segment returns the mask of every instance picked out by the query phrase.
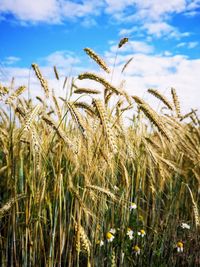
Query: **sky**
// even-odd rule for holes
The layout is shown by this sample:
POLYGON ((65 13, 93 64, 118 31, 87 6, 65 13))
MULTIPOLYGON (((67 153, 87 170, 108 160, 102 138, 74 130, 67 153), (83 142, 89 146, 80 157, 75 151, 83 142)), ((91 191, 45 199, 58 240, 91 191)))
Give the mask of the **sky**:
MULTIPOLYGON (((181 104, 182 112, 187 113, 193 108, 200 108, 200 0, 171 0, 167 1, 153 0, 75 0, 37 0, 33 1, 21 0, 0 0, 0 84, 9 84, 14 76, 16 85, 30 85, 33 96, 40 95, 40 90, 33 72, 30 67, 33 62, 39 65, 43 74, 48 78, 50 86, 60 93, 65 76, 75 77, 82 72, 90 71, 98 73, 110 81, 116 86, 120 86, 123 80, 124 87, 130 95, 140 96, 151 103, 156 110, 158 104, 147 92, 147 88, 154 88, 169 97, 171 87, 176 88, 181 104), (104 59, 114 72, 110 76, 102 72, 99 68, 84 52, 85 47, 91 48, 104 59), (124 37, 128 37, 130 41, 117 51, 119 40, 124 37), (56 81, 53 70, 55 64, 61 77, 60 81, 56 81), (121 71, 125 63, 132 57, 134 57, 122 75, 121 71)), ((95 86, 88 80, 83 86, 95 86)))

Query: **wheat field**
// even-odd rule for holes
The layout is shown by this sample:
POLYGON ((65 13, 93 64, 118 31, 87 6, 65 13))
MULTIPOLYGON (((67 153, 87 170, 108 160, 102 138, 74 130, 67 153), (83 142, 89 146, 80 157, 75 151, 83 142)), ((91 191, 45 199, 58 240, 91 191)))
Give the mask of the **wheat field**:
MULTIPOLYGON (((41 94, 34 98, 28 98, 23 95, 29 88, 22 86, 16 88, 0 85, 0 257, 0 266, 30 266, 109 267, 150 266, 154 267, 177 266, 200 266, 200 217, 199 213, 200 197, 200 124, 196 109, 183 115, 175 88, 171 88, 171 97, 169 100, 156 89, 148 89, 147 93, 160 100, 161 111, 156 111, 147 102, 135 95, 130 95, 121 87, 114 86, 111 81, 97 74, 88 72, 81 73, 77 79, 96 83, 102 85, 102 90, 77 86, 76 79, 66 86, 66 78, 63 82, 68 93, 65 98, 56 96, 56 92, 51 90, 37 64, 32 64, 32 68, 41 85, 41 94), (137 109, 130 123, 126 123, 124 114, 134 108, 137 109)), ((85 52, 104 71, 113 75, 112 69, 91 48, 85 48, 85 52)), ((119 43, 118 50, 128 41, 125 37, 119 43)), ((55 76, 57 80, 61 79, 58 70, 54 67, 55 76)), ((122 70, 128 67, 128 61, 122 70)))

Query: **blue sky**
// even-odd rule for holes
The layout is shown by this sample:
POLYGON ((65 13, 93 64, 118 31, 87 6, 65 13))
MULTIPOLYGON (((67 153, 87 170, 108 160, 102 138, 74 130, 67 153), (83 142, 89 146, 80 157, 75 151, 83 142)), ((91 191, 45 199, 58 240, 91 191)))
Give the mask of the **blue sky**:
POLYGON ((199 107, 200 92, 199 88, 200 80, 200 0, 171 0, 163 2, 159 0, 85 0, 81 1, 51 0, 30 1, 24 0, 0 0, 0 30, 1 34, 0 57, 0 83, 9 83, 14 75, 17 84, 27 84, 30 66, 34 62, 38 63, 54 87, 56 86, 51 66, 57 65, 61 76, 67 75, 72 68, 73 76, 82 71, 100 71, 96 65, 84 54, 83 47, 90 47, 103 57, 108 64, 113 65, 118 42, 123 37, 129 37, 129 42, 123 48, 118 51, 118 57, 115 69, 113 83, 119 86, 120 80, 126 80, 126 90, 131 94, 144 95, 146 90, 150 87, 156 88, 168 95, 170 87, 175 87, 179 93, 185 113, 192 107, 199 107), (131 56, 135 57, 122 77, 121 68, 131 56))

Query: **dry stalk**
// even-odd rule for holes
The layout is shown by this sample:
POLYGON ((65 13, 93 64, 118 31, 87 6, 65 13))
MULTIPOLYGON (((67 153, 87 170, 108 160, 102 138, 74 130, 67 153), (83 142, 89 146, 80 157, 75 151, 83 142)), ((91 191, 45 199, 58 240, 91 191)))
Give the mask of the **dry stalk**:
POLYGON ((88 48, 84 48, 84 50, 89 56, 91 58, 105 71, 108 73, 110 73, 110 71, 103 59, 92 50, 93 49, 88 48))

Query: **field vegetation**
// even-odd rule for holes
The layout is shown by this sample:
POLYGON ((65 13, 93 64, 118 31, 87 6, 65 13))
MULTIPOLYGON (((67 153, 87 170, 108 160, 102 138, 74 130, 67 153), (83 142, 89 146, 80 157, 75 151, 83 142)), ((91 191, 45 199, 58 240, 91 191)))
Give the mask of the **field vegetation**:
MULTIPOLYGON (((200 196, 200 123, 196 110, 183 115, 175 88, 171 88, 171 98, 167 99, 157 89, 148 89, 148 93, 160 100, 160 110, 156 111, 151 106, 138 96, 130 95, 124 90, 123 85, 117 87, 112 84, 113 70, 91 49, 85 47, 85 51, 103 71, 110 73, 111 79, 107 79, 94 73, 83 72, 69 84, 66 78, 63 85, 67 92, 66 97, 59 97, 50 89, 37 64, 32 64, 32 68, 41 85, 41 93, 35 99, 24 97, 24 92, 31 89, 24 86, 16 88, 11 84, 8 88, 0 84, 0 262, 0 266, 30 266, 109 267, 150 266, 154 267, 177 266, 200 266, 200 218, 199 214, 200 196), (77 79, 80 83, 86 80, 95 83, 93 88, 83 88, 77 85, 77 79), (128 124, 125 120, 125 112, 136 110, 128 124), (102 89, 95 89, 95 84, 101 84, 102 89)), ((118 50, 128 41, 125 37, 119 43, 118 50)), ((62 79, 54 66, 56 80, 62 79)), ((129 67, 127 62, 122 71, 129 67)))

